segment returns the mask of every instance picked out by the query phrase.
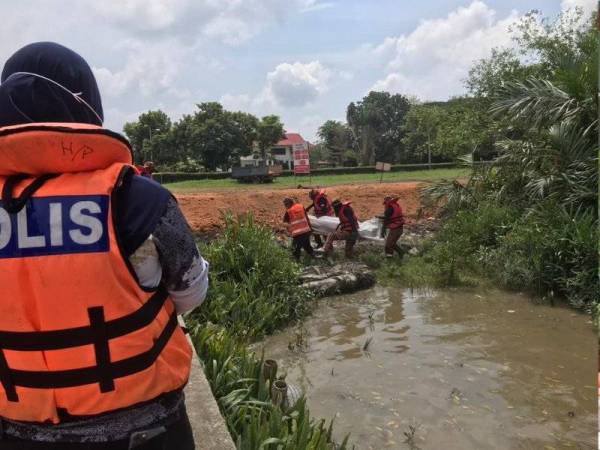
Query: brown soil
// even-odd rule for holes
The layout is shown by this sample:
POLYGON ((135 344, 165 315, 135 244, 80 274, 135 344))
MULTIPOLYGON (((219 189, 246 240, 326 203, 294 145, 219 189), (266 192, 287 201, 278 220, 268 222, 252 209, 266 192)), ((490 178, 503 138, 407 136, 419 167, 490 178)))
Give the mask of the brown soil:
MULTIPOLYGON (((241 188, 237 190, 227 190, 189 194, 176 194, 177 198, 186 217, 194 232, 204 234, 218 233, 223 224, 221 212, 230 211, 236 214, 252 212, 259 222, 269 225, 275 230, 283 229, 282 218, 285 212, 282 201, 285 197, 295 198, 307 206, 311 203, 307 189, 277 189, 245 190, 241 188)), ((409 223, 418 219, 422 213, 420 206, 418 189, 424 183, 405 182, 401 183, 337 185, 326 190, 332 200, 338 198, 344 201, 351 201, 359 220, 366 220, 383 213, 383 199, 385 195, 395 195, 400 198, 400 202, 409 223)))

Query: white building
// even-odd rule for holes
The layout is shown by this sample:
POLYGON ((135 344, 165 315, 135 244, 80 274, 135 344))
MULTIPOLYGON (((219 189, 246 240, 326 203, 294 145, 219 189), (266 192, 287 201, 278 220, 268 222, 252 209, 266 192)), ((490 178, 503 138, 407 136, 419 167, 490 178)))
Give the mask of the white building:
MULTIPOLYGON (((303 139, 301 135, 297 133, 284 133, 285 138, 276 143, 270 148, 269 152, 271 159, 267 164, 281 164, 284 170, 291 170, 293 167, 293 146, 296 144, 302 144, 306 146, 310 149, 311 146, 309 142, 303 139)), ((241 167, 252 166, 258 166, 264 164, 262 159, 259 154, 255 154, 239 158, 241 167)))

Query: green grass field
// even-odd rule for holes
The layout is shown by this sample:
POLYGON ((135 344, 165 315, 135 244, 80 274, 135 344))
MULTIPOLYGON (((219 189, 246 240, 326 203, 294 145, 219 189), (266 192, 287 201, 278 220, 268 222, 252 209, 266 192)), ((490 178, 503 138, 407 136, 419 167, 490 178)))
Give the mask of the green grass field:
MULTIPOLYGON (((244 184, 232 179, 202 180, 194 180, 165 184, 167 188, 175 192, 208 191, 222 189, 288 189, 297 187, 299 184, 315 186, 329 186, 347 184, 378 183, 381 177, 380 172, 370 174, 355 174, 323 175, 313 176, 312 179, 306 176, 298 177, 289 176, 276 178, 273 183, 261 184, 244 184)), ((383 182, 435 181, 442 179, 452 179, 469 176, 470 169, 454 168, 449 169, 439 169, 384 173, 383 182)))

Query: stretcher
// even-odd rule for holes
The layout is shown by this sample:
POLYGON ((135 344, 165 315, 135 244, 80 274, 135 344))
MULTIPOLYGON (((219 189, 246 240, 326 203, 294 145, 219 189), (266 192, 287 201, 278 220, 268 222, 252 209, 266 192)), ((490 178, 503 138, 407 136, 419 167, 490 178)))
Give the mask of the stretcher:
MULTIPOLYGON (((359 223, 359 235, 360 239, 375 241, 381 241, 385 240, 381 236, 381 229, 383 225, 381 220, 377 218, 373 218, 359 223)), ((313 231, 313 233, 325 236, 335 231, 339 225, 339 220, 337 217, 329 216, 325 216, 318 218, 312 215, 308 215, 313 231)))

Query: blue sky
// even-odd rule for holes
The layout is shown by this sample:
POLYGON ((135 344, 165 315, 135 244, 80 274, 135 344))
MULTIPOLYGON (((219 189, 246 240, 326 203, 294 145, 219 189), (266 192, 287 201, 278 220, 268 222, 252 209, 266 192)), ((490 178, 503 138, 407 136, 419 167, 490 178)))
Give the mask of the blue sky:
POLYGON ((493 47, 512 45, 507 29, 527 11, 537 9, 551 17, 575 5, 591 11, 596 0, 421 0, 415 3, 404 0, 137 0, 64 0, 59 4, 46 0, 22 0, 18 2, 1 2, 0 10, 4 23, 0 33, 0 63, 21 46, 32 41, 51 40, 69 46, 82 54, 94 69, 103 95, 107 127, 120 131, 124 122, 132 120, 148 109, 162 109, 175 119, 194 110, 196 102, 221 101, 227 108, 251 112, 259 116, 273 113, 281 116, 288 131, 297 131, 313 141, 319 125, 327 119, 344 120, 346 105, 374 89, 415 96, 423 100, 444 99, 464 93, 463 81, 473 61, 487 56, 493 47))

